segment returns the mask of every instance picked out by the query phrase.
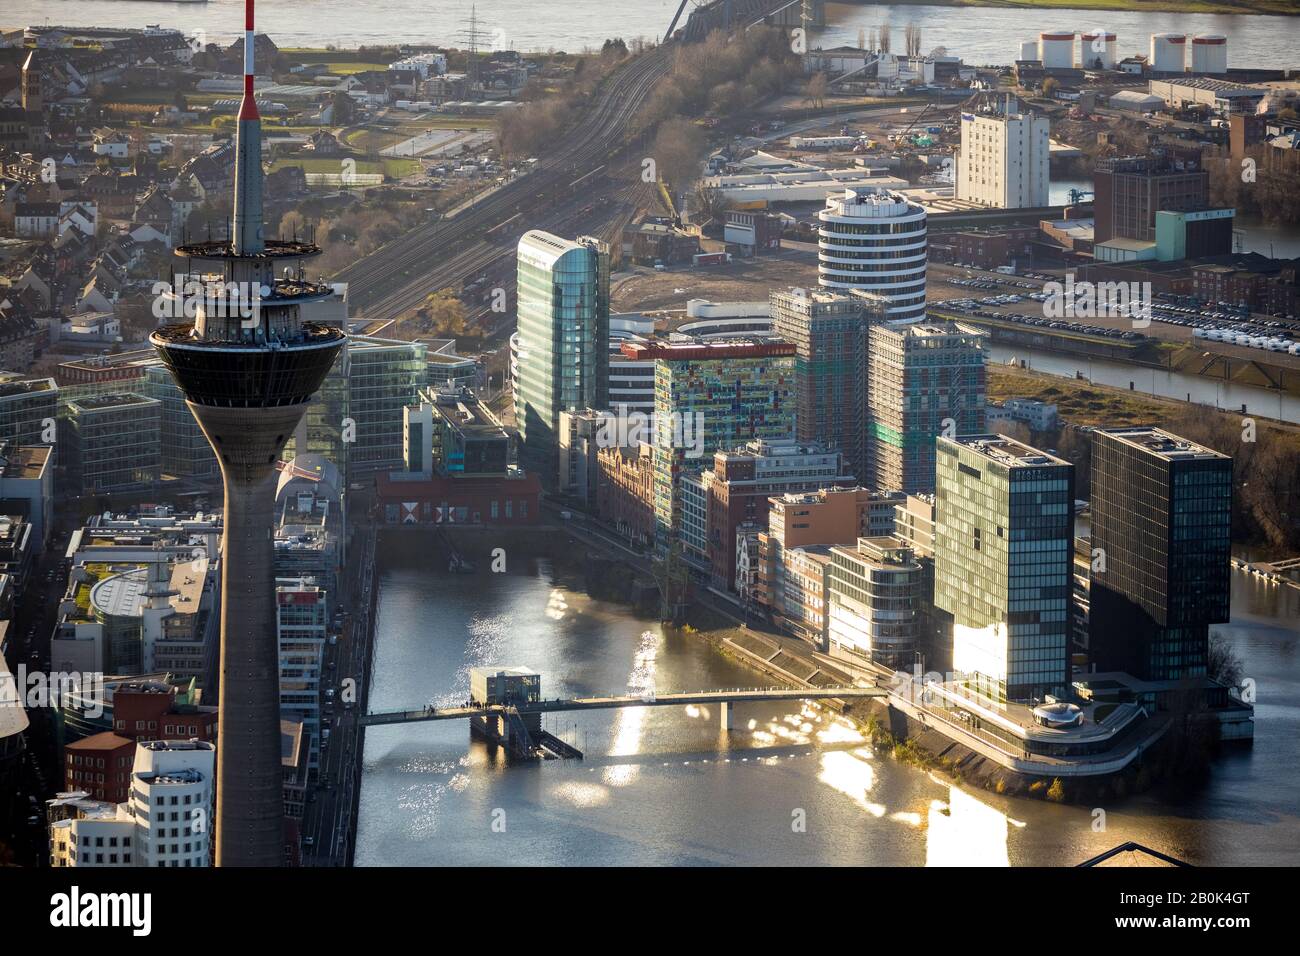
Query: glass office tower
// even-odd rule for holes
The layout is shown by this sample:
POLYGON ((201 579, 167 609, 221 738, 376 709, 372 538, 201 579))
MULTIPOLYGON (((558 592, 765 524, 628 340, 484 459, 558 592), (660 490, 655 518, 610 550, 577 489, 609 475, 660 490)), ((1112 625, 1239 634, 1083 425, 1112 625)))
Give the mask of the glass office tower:
POLYGON ((953 616, 953 671, 975 692, 993 702, 1036 700, 1049 693, 1061 693, 1068 684, 1068 652, 1073 550, 1073 464, 1003 436, 983 435, 937 439, 936 519, 934 548, 935 606, 953 616))
POLYGON ((604 408, 608 405, 609 255, 606 244, 588 236, 572 242, 535 229, 520 238, 517 256, 517 300, 520 364, 515 400, 515 416, 520 438, 520 459, 525 470, 536 472, 546 488, 553 488, 558 481, 559 416, 562 411, 586 408, 604 408))
POLYGON ((1090 590, 1089 641, 1092 662, 1098 671, 1123 671, 1146 680, 1173 680, 1206 675, 1209 626, 1229 619, 1232 467, 1231 458, 1152 426, 1099 430, 1093 433, 1091 519, 1094 558, 1090 590))

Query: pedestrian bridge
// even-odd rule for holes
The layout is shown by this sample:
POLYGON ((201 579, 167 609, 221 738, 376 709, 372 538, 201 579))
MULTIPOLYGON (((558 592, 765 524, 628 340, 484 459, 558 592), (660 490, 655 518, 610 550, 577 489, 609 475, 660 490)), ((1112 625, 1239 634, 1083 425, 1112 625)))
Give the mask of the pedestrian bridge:
POLYGON ((553 699, 504 704, 474 705, 366 714, 359 719, 362 726, 376 726, 504 715, 508 712, 523 714, 578 711, 647 706, 679 706, 705 704, 721 704, 723 728, 731 728, 731 705, 739 703, 780 700, 810 700, 885 697, 889 693, 885 688, 862 686, 834 686, 813 688, 793 688, 785 687, 720 689, 688 692, 630 694, 568 699, 553 699))

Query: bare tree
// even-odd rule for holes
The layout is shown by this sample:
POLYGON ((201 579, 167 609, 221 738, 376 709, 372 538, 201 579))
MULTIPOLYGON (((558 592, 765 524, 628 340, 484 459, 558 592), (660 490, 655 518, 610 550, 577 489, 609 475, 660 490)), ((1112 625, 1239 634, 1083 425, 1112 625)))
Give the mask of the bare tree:
POLYGON ((813 106, 819 108, 824 106, 826 96, 829 88, 829 84, 826 75, 819 71, 808 80, 805 99, 813 106))
POLYGON ((679 189, 686 187, 695 177, 699 170, 706 144, 704 133, 699 127, 684 119, 672 119, 661 123, 653 143, 651 152, 660 177, 679 189))

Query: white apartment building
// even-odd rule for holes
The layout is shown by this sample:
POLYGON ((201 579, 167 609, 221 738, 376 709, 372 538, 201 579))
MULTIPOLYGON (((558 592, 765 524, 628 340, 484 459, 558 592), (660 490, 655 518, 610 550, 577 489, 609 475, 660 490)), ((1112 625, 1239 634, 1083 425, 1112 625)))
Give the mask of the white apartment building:
POLYGON ((1047 117, 1021 111, 1016 100, 1010 100, 999 106, 961 115, 961 142, 956 179, 958 199, 996 208, 1021 208, 1046 206, 1049 202, 1050 168, 1050 123, 1047 117))
POLYGON ((49 802, 51 865, 55 867, 202 867, 210 865, 214 810, 215 747, 211 742, 158 740, 137 742, 129 801, 116 805, 88 799, 85 793, 66 793, 49 802))

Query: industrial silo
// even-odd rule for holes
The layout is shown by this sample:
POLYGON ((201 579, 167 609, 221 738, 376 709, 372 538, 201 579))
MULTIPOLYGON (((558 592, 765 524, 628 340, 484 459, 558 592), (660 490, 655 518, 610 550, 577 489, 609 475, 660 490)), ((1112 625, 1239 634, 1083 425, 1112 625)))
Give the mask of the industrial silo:
POLYGON ((1159 73, 1185 73, 1186 47, 1186 36, 1181 34, 1162 33, 1152 35, 1150 43, 1150 64, 1153 71, 1159 73))
POLYGON ((1193 37, 1191 49, 1191 71, 1195 73, 1216 74, 1225 74, 1227 70, 1227 36, 1216 34, 1201 34, 1193 37))
POLYGON ((1075 35, 1073 31, 1058 30, 1040 33, 1039 42, 1039 58, 1042 62, 1044 69, 1071 69, 1074 65, 1074 49, 1075 35))
POLYGON ((1108 70, 1115 69, 1117 61, 1117 34, 1106 31, 1098 30, 1081 34, 1080 51, 1080 66, 1085 69, 1098 68, 1108 70))
POLYGON ((1029 40, 1021 42, 1018 60, 1023 61, 1033 61, 1039 58, 1038 42, 1033 40, 1029 40))

